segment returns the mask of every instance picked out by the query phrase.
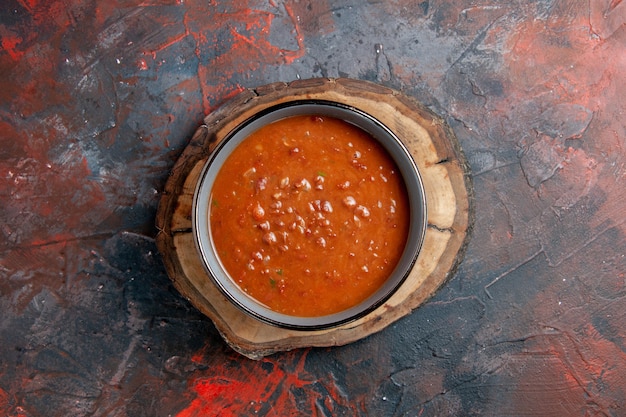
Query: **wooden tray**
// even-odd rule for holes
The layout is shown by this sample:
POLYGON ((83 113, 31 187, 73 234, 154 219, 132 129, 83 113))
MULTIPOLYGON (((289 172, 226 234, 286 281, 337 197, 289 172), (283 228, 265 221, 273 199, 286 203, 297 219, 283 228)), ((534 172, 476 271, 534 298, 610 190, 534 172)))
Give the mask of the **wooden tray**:
POLYGON ((176 288, 197 308, 211 319, 226 342, 236 351, 252 359, 258 359, 273 353, 302 347, 343 345, 371 335, 411 312, 426 300, 450 277, 461 258, 472 222, 471 208, 472 192, 468 168, 453 133, 443 120, 420 104, 399 92, 370 82, 339 78, 299 80, 289 83, 277 83, 244 91, 206 117, 175 165, 166 184, 156 218, 158 232, 156 241, 168 273, 176 288), (415 159, 423 179, 428 210, 428 225, 422 250, 408 278, 391 298, 376 310, 356 321, 334 328, 314 331, 286 330, 263 323, 245 314, 228 301, 214 284, 203 267, 195 245, 191 217, 194 191, 202 169, 209 155, 220 141, 236 126, 256 113, 272 105, 303 99, 316 99, 333 101, 350 105, 372 115, 393 131, 405 144, 415 159))

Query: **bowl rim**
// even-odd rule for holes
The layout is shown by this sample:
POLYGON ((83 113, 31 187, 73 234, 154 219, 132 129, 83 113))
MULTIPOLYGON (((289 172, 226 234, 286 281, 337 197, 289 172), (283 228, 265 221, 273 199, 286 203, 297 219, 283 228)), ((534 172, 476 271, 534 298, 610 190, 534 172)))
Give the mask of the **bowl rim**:
POLYGON ((270 106, 254 114, 230 130, 210 154, 201 171, 194 193, 192 209, 192 231, 196 248, 205 272, 230 303, 250 316, 270 325, 293 330, 321 330, 339 326, 360 319, 375 310, 387 301, 407 279, 416 262, 424 241, 427 223, 427 207, 422 176, 410 152, 400 138, 377 118, 353 106, 329 100, 309 99, 299 99, 270 106), (409 200, 410 218, 409 230, 401 258, 387 280, 369 297, 355 306, 330 315, 307 317, 287 315, 272 310, 243 291, 230 277, 213 249, 210 224, 211 190, 215 177, 232 151, 254 131, 272 122, 296 115, 318 115, 337 118, 352 124, 365 131, 387 151, 400 170, 409 200))

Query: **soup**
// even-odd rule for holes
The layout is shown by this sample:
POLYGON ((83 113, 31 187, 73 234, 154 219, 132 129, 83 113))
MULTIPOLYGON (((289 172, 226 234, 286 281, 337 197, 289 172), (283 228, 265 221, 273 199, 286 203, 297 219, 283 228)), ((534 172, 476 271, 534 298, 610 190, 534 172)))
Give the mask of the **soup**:
POLYGON ((251 297, 274 311, 292 316, 315 317, 336 313, 357 305, 375 292, 391 274, 402 255, 408 235, 410 219, 408 198, 405 185, 397 166, 381 145, 362 129, 341 120, 324 116, 292 116, 269 124, 255 131, 234 149, 222 166, 213 184, 210 203, 210 231, 218 258, 233 281, 251 297))

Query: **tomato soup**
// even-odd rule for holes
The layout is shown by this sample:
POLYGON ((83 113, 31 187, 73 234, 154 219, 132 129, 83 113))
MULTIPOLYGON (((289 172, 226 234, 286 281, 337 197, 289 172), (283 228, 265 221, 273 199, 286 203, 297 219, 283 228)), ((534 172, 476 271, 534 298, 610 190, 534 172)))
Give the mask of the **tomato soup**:
POLYGON ((381 145, 362 129, 341 120, 324 116, 293 116, 269 124, 253 133, 234 149, 221 168, 213 184, 210 203, 210 229, 217 256, 234 282, 250 296, 274 311, 293 316, 314 317, 337 313, 359 304, 378 289, 392 272, 402 255, 408 235, 410 218, 407 191, 398 167, 381 145))

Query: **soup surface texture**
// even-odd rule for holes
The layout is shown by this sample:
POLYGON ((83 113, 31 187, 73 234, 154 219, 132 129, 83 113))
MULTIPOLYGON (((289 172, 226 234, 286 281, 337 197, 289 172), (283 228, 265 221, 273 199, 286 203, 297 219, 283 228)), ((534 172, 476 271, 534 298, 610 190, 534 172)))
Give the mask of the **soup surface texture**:
POLYGON ((406 189, 401 175, 391 157, 368 133, 348 123, 331 117, 309 116, 293 116, 264 126, 245 139, 229 156, 217 175, 212 190, 210 208, 210 228, 217 255, 230 276, 247 294, 274 311, 294 316, 313 317, 335 313, 357 305, 380 288, 399 261, 405 245, 409 228, 409 210, 406 189))

